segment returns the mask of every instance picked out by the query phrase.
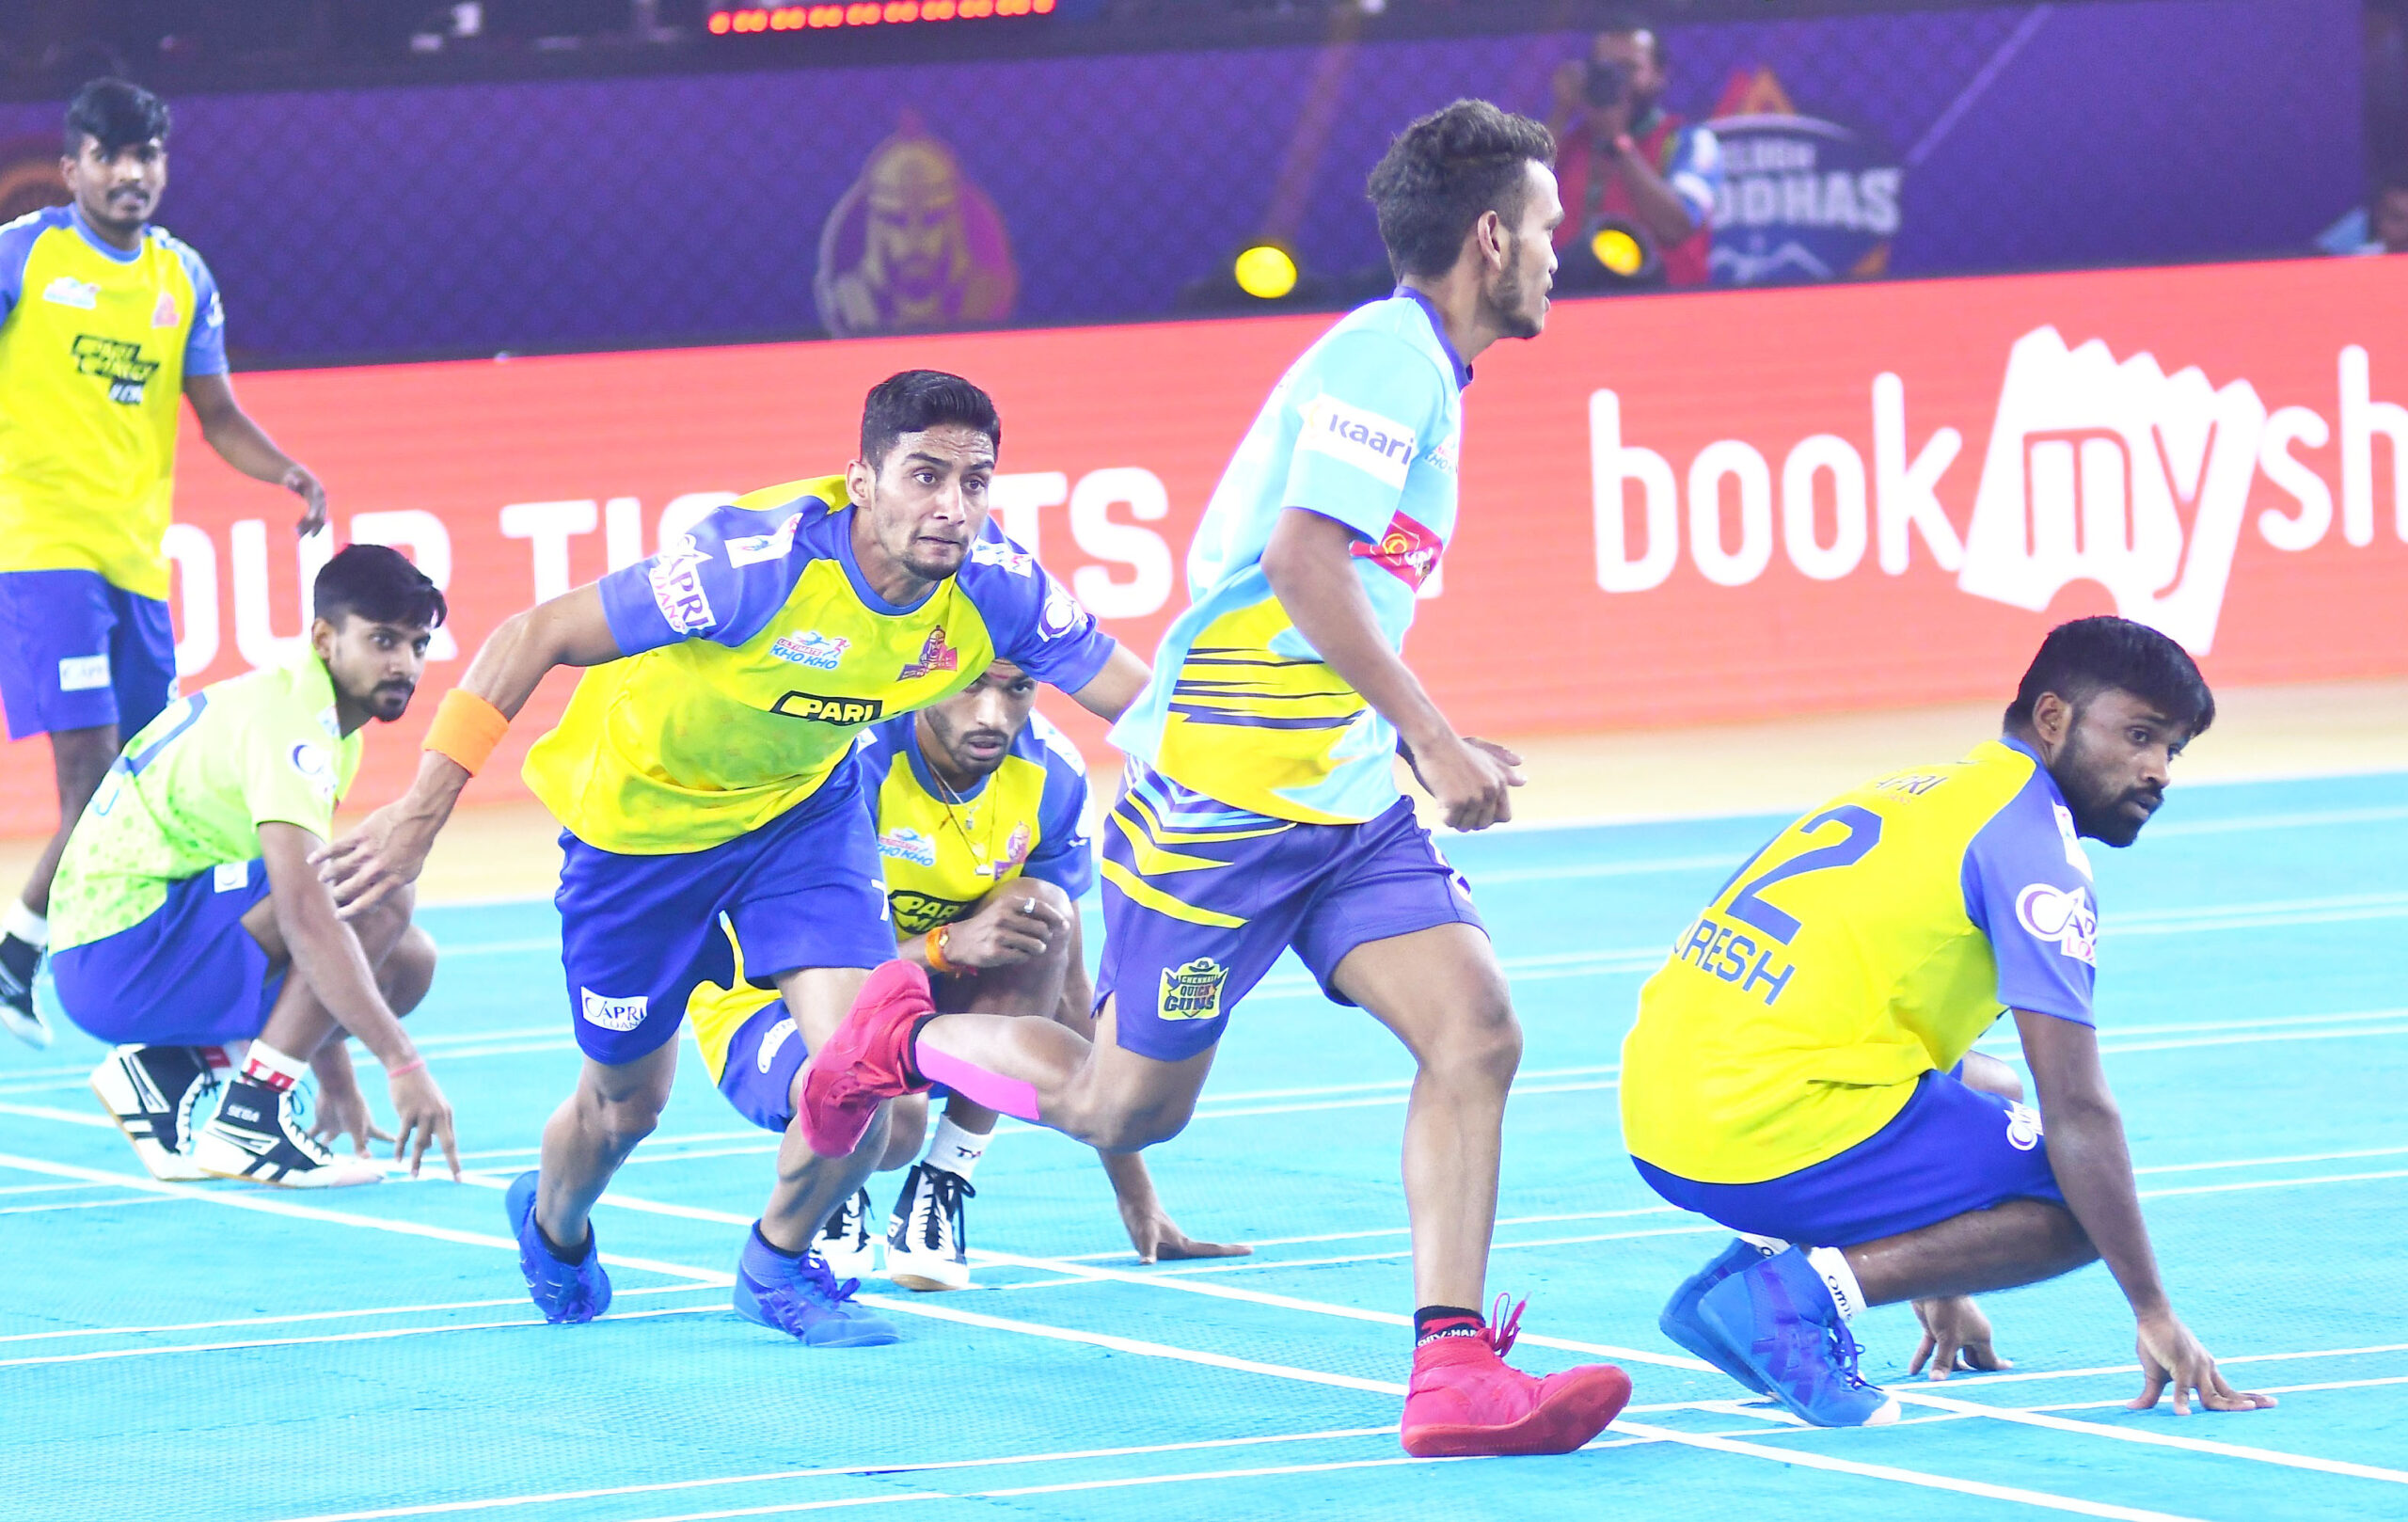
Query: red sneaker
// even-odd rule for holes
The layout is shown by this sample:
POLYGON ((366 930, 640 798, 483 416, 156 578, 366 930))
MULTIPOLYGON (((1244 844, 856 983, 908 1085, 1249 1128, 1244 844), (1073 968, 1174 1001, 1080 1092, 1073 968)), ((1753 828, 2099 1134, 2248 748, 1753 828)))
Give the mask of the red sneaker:
POLYGON ((1582 1366, 1540 1379, 1509 1367, 1501 1357, 1513 1342, 1523 1307, 1517 1304, 1500 1325, 1481 1328, 1478 1335, 1442 1338, 1417 1347, 1400 1433, 1404 1451, 1417 1457, 1564 1453, 1578 1449, 1596 1436, 1622 1410, 1631 1395, 1630 1378, 1620 1368, 1605 1364, 1582 1366))
POLYGON ((843 1023, 825 1045, 811 1054, 803 1068, 800 1114, 807 1142, 818 1156, 847 1156, 858 1146, 880 1102, 928 1087, 912 1077, 908 1050, 916 1021, 935 1011, 927 971, 913 963, 894 959, 872 971, 843 1023))

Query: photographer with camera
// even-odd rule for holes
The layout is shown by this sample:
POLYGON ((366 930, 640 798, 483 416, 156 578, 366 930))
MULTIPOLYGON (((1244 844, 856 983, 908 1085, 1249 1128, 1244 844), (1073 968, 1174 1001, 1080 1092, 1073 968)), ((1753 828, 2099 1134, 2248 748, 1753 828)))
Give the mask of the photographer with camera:
POLYGON ((1567 215, 1555 235, 1558 248, 1576 253, 1607 223, 1622 224, 1644 234, 1660 256, 1665 284, 1698 287, 1707 282, 1712 217, 1721 180, 1720 150, 1713 133, 1663 109, 1660 101, 1668 79, 1663 44, 1652 28, 1630 23, 1611 25, 1595 36, 1589 58, 1568 60, 1555 71, 1548 126, 1559 143, 1557 171, 1567 215))

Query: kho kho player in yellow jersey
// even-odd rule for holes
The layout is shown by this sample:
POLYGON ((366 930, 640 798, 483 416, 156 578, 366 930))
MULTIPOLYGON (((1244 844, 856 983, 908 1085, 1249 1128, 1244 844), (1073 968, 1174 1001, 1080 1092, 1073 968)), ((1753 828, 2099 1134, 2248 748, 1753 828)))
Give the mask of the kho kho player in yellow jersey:
POLYGON ((143 728, 173 698, 176 675, 163 539, 168 525, 180 396, 190 398, 204 438, 233 468, 305 498, 304 534, 324 526, 324 494, 315 477, 278 450, 237 405, 228 374, 222 306, 212 274, 196 251, 148 222, 166 185, 168 109, 155 95, 119 79, 85 85, 66 110, 62 173, 72 201, 0 226, 0 698, 11 739, 49 734, 61 815, 58 831, 0 920, 0 1024, 33 1045, 47 1046, 51 1031, 32 1004, 31 982, 48 936, 52 880, 71 828, 127 737, 143 728))
POLYGON ((1416 1455, 1565 1452, 1591 1440, 1622 1407, 1630 1387, 1621 1370, 1596 1364, 1536 1379, 1504 1363, 1520 1312, 1492 1326, 1481 1313, 1506 1102, 1521 1042, 1504 977, 1462 879, 1445 863, 1391 774, 1401 747, 1453 827, 1479 830, 1507 816, 1517 757, 1454 731, 1400 654, 1418 599, 1456 528, 1464 390, 1488 344, 1543 331, 1554 262, 1549 237, 1561 216, 1545 127, 1483 102, 1463 101, 1409 125, 1373 171, 1368 188, 1399 287, 1338 322, 1281 376, 1215 488, 1187 558, 1191 605, 1167 630, 1151 683, 1113 735, 1130 757, 1128 787, 1103 828, 1105 931, 1094 1042, 1051 1023, 933 1011, 926 982, 900 965, 877 974, 834 1048, 816 1048, 804 1079, 804 1121, 821 1149, 844 1151, 870 1100, 938 1081, 995 1108, 1112 1149, 1133 1149, 1177 1134, 1189 1118, 1231 1010, 1291 945, 1335 1001, 1360 1006, 1398 1036, 1418 1062, 1402 1170, 1414 1229, 1416 1342, 1400 1437, 1416 1455))
MULTIPOLYGON (((1054 1019, 1085 1036, 1093 1029, 1076 901, 1094 882, 1092 845, 1082 825, 1089 793, 1083 761, 1066 738, 1033 709, 1038 681, 1009 660, 997 659, 965 690, 934 706, 879 723, 862 735, 857 754, 900 956, 929 971, 940 1007, 1054 1019)), ((914 1292, 969 1287, 965 1198, 997 1118, 994 1111, 952 1094, 922 1160, 908 1174, 885 1230, 886 1276, 914 1292)), ((742 946, 731 946, 731 976, 699 986, 688 1003, 689 1023, 712 1079, 739 1113, 767 1129, 784 1132, 794 1117, 793 1090, 808 1051, 783 1002, 748 983, 742 946)), ((1189 1240, 1163 1211, 1139 1155, 1102 1154, 1131 1241, 1142 1261, 1242 1255, 1251 1250, 1189 1240)), ((866 1188, 828 1217, 815 1244, 836 1276, 868 1277, 877 1268, 866 1188)), ((915 1096, 896 1100, 881 1172, 911 1161, 926 1127, 927 1102, 915 1096)))
POLYGON ((1676 1291, 1659 1320, 1669 1337, 1807 1421, 1830 1427, 1893 1422, 1899 1403, 1861 1378, 1848 1321, 1862 1307, 1911 1299, 1925 1332, 1912 1369, 2002 1368, 1972 1292, 2031 1284, 2103 1258, 2135 1313, 2145 1409, 2171 1384, 2177 1411, 2267 1407, 2273 1399, 2232 1390, 2170 1307, 2143 1219, 2124 1133, 2100 1066, 2092 1003, 2099 910, 2083 839, 2128 847, 2162 801, 2172 759, 2214 719, 2213 697, 2181 646, 2146 626, 2104 616, 2062 625, 2048 636, 2006 712, 2004 737, 1959 760, 1880 777, 1800 818, 1738 868, 1676 942, 1668 964, 1648 982, 1622 1057, 1624 1137, 1641 1175, 1664 1198, 1740 1232, 1742 1237, 1676 1291), (2036 1093, 2036 1114, 2012 1070, 1971 1048, 2011 1010, 2036 1093))
MULTIPOLYGON (((1142 688, 1146 670, 988 517, 1001 422, 988 394, 959 376, 918 370, 891 376, 867 394, 858 456, 842 475, 765 488, 711 514, 656 555, 504 621, 439 709, 414 787, 327 853, 325 870, 355 910, 414 878, 460 789, 549 670, 588 667, 558 727, 536 742, 525 767, 529 784, 564 826, 560 906, 567 1003, 585 1063, 576 1088, 547 1124, 539 1169, 520 1176, 505 1196, 530 1292, 549 1321, 590 1321, 610 1298, 588 1215, 616 1169, 655 1125, 672 1086, 678 1032, 695 988, 733 977, 730 925, 750 983, 777 991, 807 1047, 832 1037, 871 968, 895 956, 873 830, 850 752, 863 727, 944 700, 1002 658, 1111 718, 1142 688)), ((825 1217, 853 1197, 887 1150, 887 1111, 881 1106, 846 1157, 823 1158, 789 1128, 768 1206, 740 1253, 735 1304, 749 1318, 820 1346, 893 1342, 896 1331, 856 1301, 810 1245, 825 1217)))

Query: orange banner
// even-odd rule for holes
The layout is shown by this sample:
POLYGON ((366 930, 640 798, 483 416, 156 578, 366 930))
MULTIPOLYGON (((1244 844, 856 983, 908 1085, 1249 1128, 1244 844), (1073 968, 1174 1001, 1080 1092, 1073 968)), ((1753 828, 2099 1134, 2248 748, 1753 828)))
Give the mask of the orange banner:
MULTIPOLYGON (((1563 302, 1541 340, 1491 349, 1468 395, 1462 528, 1414 631, 1408 655, 1456 723, 1479 732, 1578 731, 2006 695, 2044 628, 2066 615, 2115 610, 2174 633, 2219 681, 2274 682, 2408 672, 2408 259, 2353 260, 1563 302)), ((995 499, 1006 524, 1124 640, 1146 653, 1185 596, 1180 563, 1196 518, 1228 455, 1281 371, 1330 320, 1309 316, 253 374, 239 381, 246 407, 327 482, 340 537, 396 543, 449 588, 456 620, 407 719, 372 735, 354 804, 380 802, 405 784, 433 699, 508 613, 653 550, 662 534, 738 491, 841 468, 855 451, 861 396, 880 377, 911 365, 957 370, 993 391, 1006 423, 995 499)), ((303 628, 302 592, 325 550, 294 544, 292 499, 230 473, 187 426, 173 532, 180 662, 187 688, 282 658, 303 628)), ((48 756, 39 742, 11 745, 0 773, 0 830, 37 833, 54 818, 48 756)), ((515 762, 565 700, 567 675, 554 676, 468 799, 521 798, 515 762)), ((1101 727, 1049 699, 1084 745, 1100 746, 1101 727)))

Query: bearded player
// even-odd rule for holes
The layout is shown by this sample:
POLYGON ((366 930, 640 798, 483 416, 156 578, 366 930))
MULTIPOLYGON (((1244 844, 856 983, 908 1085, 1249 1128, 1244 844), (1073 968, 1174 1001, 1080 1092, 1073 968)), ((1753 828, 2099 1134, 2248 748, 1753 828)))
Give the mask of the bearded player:
POLYGON ((1052 1023, 934 1012, 924 972, 905 962, 879 970, 844 1028, 805 1071, 803 1122, 820 1151, 849 1151, 879 1099, 936 1080, 990 1106, 1112 1149, 1133 1149, 1176 1134, 1189 1118, 1230 1011, 1291 945, 1336 1002, 1361 1006, 1406 1044, 1418 1067, 1406 1124, 1402 1170, 1415 1238, 1416 1348, 1401 1437, 1416 1455, 1568 1451, 1597 1435, 1628 1399, 1622 1371, 1594 1365, 1538 1380, 1503 1363, 1520 1314, 1490 1326, 1480 1310, 1497 1195, 1503 1111, 1521 1044, 1504 977, 1467 893, 1395 787, 1390 761, 1402 749, 1452 827, 1477 831, 1506 818, 1519 758, 1451 727, 1399 655, 1418 597, 1455 530, 1463 392, 1474 359, 1498 339, 1537 337, 1546 317, 1560 206, 1542 125, 1467 100, 1414 123, 1392 143, 1368 187, 1399 283, 1394 295, 1344 317, 1282 377, 1220 481, 1188 556, 1191 606, 1167 631, 1151 682, 1113 734, 1131 759, 1127 789, 1103 831, 1106 930, 1093 1043, 1052 1023))

